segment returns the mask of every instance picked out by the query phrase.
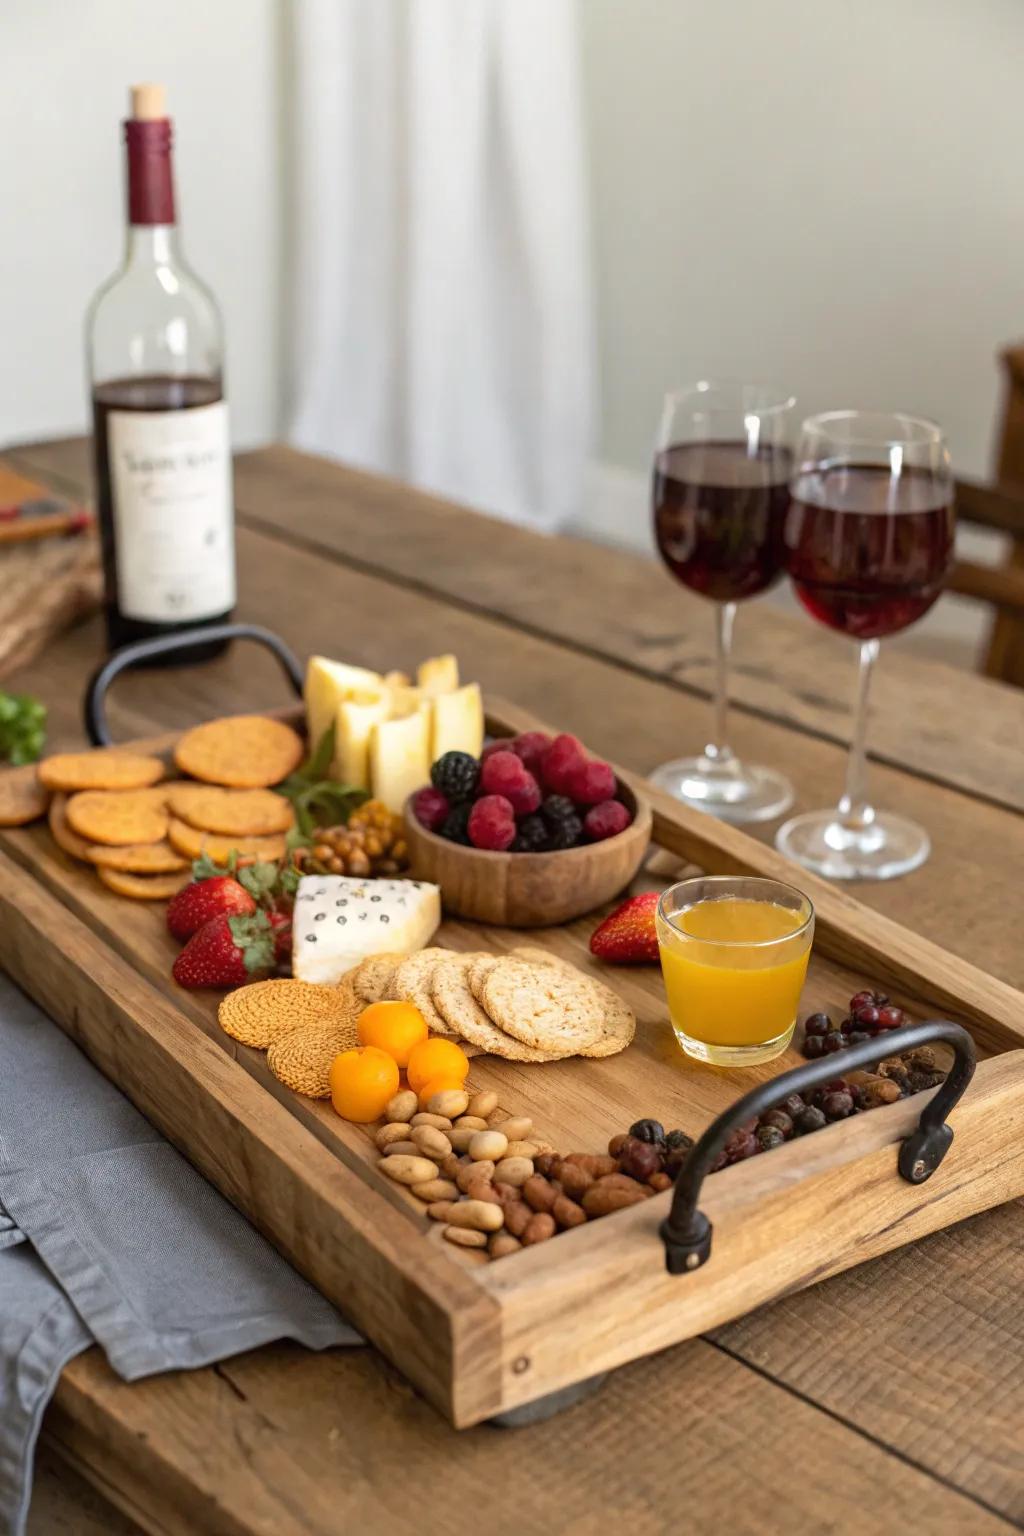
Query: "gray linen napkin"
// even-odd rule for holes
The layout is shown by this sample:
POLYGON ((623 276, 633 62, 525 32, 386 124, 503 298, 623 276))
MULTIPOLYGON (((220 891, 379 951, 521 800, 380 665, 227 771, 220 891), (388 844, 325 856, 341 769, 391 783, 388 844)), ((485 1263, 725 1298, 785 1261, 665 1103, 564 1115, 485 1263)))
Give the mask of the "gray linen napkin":
POLYGON ((0 976, 0 1532, 20 1533, 27 1504, 33 1445, 43 1410, 69 1357, 94 1340, 103 1347, 113 1368, 127 1380, 169 1369, 199 1366, 286 1336, 313 1348, 361 1343, 361 1337, 160 1135, 35 1005, 0 976))

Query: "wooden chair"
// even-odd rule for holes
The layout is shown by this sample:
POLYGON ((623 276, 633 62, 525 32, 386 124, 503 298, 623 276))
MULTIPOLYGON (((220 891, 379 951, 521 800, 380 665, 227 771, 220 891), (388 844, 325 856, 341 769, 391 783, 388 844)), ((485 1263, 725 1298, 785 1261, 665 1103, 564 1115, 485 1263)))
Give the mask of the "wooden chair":
POLYGON ((1001 358, 1007 380, 995 485, 960 479, 956 481, 957 519, 1010 534, 1013 543, 1004 567, 990 567, 963 561, 956 562, 948 584, 950 590, 993 605, 996 611, 983 666, 986 675, 1024 687, 1024 345, 1008 349, 1001 358))

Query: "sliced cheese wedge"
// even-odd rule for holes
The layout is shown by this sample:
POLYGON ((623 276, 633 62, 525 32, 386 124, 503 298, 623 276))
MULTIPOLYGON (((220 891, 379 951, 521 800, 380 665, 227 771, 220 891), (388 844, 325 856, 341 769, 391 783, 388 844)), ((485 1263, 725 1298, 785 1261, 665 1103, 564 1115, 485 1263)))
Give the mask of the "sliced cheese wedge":
POLYGON ((368 669, 332 661, 322 656, 311 656, 307 665, 304 688, 304 698, 310 749, 314 752, 325 733, 335 721, 339 704, 345 698, 358 691, 378 695, 384 685, 379 674, 368 669))
POLYGON ((311 983, 334 984, 359 961, 377 953, 407 954, 427 946, 441 921, 440 887, 432 884, 406 879, 359 879, 341 876, 303 876, 298 883, 292 927, 292 967, 294 976, 311 983))
POLYGON ((466 752, 475 757, 481 753, 484 739, 484 715, 481 691, 478 684, 472 682, 452 692, 439 695, 432 700, 433 724, 431 747, 431 763, 447 752, 455 750, 466 752))
POLYGON ((386 691, 376 698, 344 699, 338 706, 336 721, 336 743, 333 773, 339 782, 372 791, 369 761, 370 741, 373 729, 379 723, 388 719, 390 712, 390 697, 386 691))
POLYGON ((417 684, 428 696, 435 696, 455 691, 459 686, 459 674, 457 658, 451 653, 424 660, 417 668, 417 684))
POLYGON ((394 812, 401 812, 405 801, 411 793, 429 783, 430 763, 430 710, 424 705, 414 713, 402 718, 383 721, 373 726, 370 739, 369 756, 370 778, 373 795, 394 812))

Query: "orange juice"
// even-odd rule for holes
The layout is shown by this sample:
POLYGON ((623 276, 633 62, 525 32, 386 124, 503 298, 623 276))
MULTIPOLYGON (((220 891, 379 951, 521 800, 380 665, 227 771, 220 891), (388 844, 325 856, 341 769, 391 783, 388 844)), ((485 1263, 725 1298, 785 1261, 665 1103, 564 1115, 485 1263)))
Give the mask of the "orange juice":
MULTIPOLYGON (((673 1029, 687 1053, 719 1063, 764 1061, 784 1050, 792 1034, 808 964, 813 923, 809 903, 795 906, 723 892, 675 910, 659 911, 658 927, 661 964, 673 1029)), ((722 885, 754 885, 766 882, 738 881, 722 885)), ((706 880, 692 883, 703 887, 716 884, 706 880)))

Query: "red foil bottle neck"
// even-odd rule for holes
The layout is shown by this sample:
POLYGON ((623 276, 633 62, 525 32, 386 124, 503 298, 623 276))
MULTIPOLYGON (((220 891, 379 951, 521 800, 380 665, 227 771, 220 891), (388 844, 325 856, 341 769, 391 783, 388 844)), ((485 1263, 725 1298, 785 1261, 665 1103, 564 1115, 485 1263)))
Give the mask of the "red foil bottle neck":
POLYGON ((123 122, 128 159, 128 215, 130 225, 174 225, 175 215, 171 151, 172 129, 170 119, 130 120, 123 122))

